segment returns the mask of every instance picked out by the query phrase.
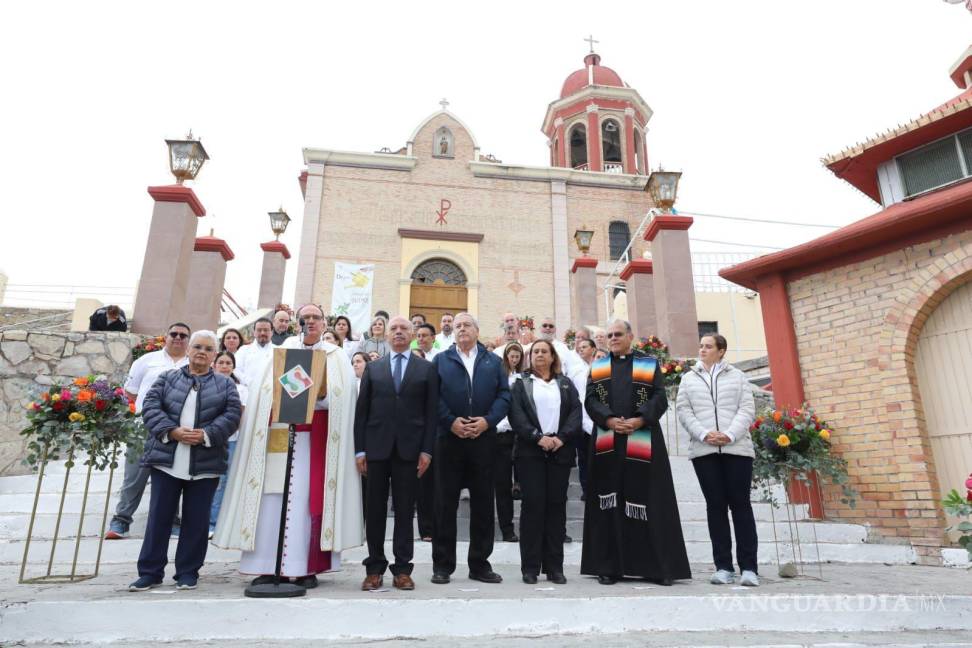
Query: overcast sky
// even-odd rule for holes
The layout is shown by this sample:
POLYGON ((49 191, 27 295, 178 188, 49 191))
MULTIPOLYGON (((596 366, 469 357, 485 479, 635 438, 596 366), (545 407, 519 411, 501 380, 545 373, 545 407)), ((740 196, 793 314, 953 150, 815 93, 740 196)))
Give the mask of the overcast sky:
MULTIPOLYGON (((304 146, 364 151, 402 146, 416 125, 448 97, 451 110, 471 127, 483 150, 511 164, 546 165, 549 151, 540 128, 547 104, 557 98, 565 76, 581 66, 591 32, 603 61, 641 94, 654 111, 647 136, 649 164, 684 171, 677 207, 683 211, 843 225, 875 212, 880 207, 822 167, 819 158, 921 114, 959 93, 946 71, 972 41, 972 13, 939 0, 693 1, 641 2, 366 2, 16 2, 0 6, 0 76, 4 133, 0 162, 4 233, 0 240, 0 266, 12 283, 122 287, 131 295, 140 272, 152 206, 146 186, 171 183, 163 139, 182 136, 190 126, 212 156, 193 186, 210 215, 198 222, 200 235, 213 228, 237 254, 228 267, 227 288, 241 303, 253 305, 257 297, 263 241, 271 239, 266 212, 282 204, 295 220, 283 239, 296 257, 303 206, 297 180, 304 146)), ((727 244, 693 244, 695 250, 741 250, 729 242, 784 247, 827 232, 805 227, 753 225, 698 218, 690 235, 727 244)), ((288 273, 285 301, 293 297, 294 275, 288 273)))

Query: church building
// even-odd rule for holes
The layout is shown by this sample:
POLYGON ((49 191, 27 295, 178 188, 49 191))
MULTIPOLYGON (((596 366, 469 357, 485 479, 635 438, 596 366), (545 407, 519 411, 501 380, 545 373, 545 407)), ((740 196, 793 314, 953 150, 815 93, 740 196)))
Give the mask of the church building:
MULTIPOLYGON (((561 332, 573 325, 598 323, 579 320, 578 304, 572 302, 575 258, 583 256, 574 242, 575 230, 594 230, 589 257, 596 260, 598 279, 597 322, 604 322, 609 314, 600 289, 653 202, 645 187, 649 177, 645 133, 652 111, 640 94, 592 52, 584 57, 584 66, 568 75, 558 98, 549 104, 540 126, 549 144, 549 166, 511 165, 485 154, 472 129, 442 103, 442 109, 423 119, 398 151, 352 152, 309 147, 302 150, 306 167, 299 179, 305 202, 297 268, 296 303, 330 304, 335 262, 375 264, 372 308, 410 314, 421 312, 437 325, 440 313, 467 310, 482 320, 484 333, 492 333, 504 310, 536 316, 553 315, 561 332)), ((640 259, 648 243, 638 237, 629 258, 640 259)))

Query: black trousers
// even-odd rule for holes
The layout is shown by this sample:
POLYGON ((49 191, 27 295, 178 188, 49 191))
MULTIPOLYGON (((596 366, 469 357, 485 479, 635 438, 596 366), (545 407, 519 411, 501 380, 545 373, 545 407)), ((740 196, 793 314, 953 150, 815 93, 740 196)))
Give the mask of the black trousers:
POLYGON ((512 454, 513 448, 513 441, 512 432, 506 432, 497 435, 497 439, 494 457, 494 489, 496 516, 499 528, 504 537, 515 533, 513 521, 514 506, 512 494, 513 464, 512 454))
MULTIPOLYGON (((521 487, 520 540, 521 568, 522 574, 562 574, 564 557, 563 546, 566 523, 566 510, 567 494, 571 465, 559 464, 548 458, 524 457, 516 460, 521 487)), ((572 448, 563 451, 573 452, 572 448)))
POLYGON ((384 552, 384 546, 387 516, 387 503, 390 485, 394 512, 393 551, 395 562, 391 566, 391 574, 412 574, 414 547, 413 521, 416 493, 418 489, 417 460, 402 460, 394 448, 389 459, 378 461, 367 460, 367 493, 366 536, 369 555, 363 562, 367 574, 383 574, 389 565, 384 552))
POLYGON ((589 451, 589 445, 592 438, 590 434, 584 433, 579 440, 575 441, 577 460, 579 481, 582 489, 582 493, 586 499, 587 485, 587 471, 589 451))
POLYGON ((433 536, 433 570, 437 573, 452 574, 456 568, 457 516, 460 492, 463 487, 468 487, 470 494, 470 542, 467 561, 471 572, 480 573, 493 570, 488 560, 492 552, 494 543, 494 524, 493 467, 496 441, 494 432, 487 432, 474 439, 461 439, 450 433, 437 439, 433 465, 436 482, 435 513, 435 530, 433 536))
POLYGON ((431 467, 418 481, 418 492, 416 500, 417 517, 419 536, 423 538, 432 538, 434 530, 434 519, 435 513, 434 509, 435 491, 435 472, 431 467))
POLYGON ((694 459, 692 462, 706 501, 708 528, 713 550, 713 557, 716 569, 733 572, 732 545, 728 513, 732 512, 732 522, 737 545, 736 556, 740 570, 748 570, 757 573, 757 555, 758 541, 755 521, 750 499, 753 459, 724 453, 714 453, 694 459))
POLYGON ((168 561, 167 554, 173 519, 178 510, 180 495, 182 499, 182 523, 175 558, 175 579, 185 576, 198 577, 198 573, 204 562, 208 545, 209 514, 213 498, 219 482, 218 478, 207 478, 195 480, 184 480, 176 478, 156 468, 152 468, 150 477, 152 485, 147 526, 137 565, 139 576, 150 576, 161 582, 168 561))

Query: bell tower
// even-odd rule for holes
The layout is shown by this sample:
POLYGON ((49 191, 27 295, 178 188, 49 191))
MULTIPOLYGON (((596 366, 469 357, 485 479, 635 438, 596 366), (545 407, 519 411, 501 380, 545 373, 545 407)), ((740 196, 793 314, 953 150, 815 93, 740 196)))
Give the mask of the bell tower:
POLYGON ((602 57, 593 51, 594 39, 589 37, 590 51, 583 59, 584 67, 571 73, 563 83, 560 98, 549 105, 541 129, 547 137, 551 152, 551 165, 583 171, 638 175, 648 175, 645 138, 646 126, 652 114, 651 109, 636 90, 628 86, 614 70, 600 64, 602 57))

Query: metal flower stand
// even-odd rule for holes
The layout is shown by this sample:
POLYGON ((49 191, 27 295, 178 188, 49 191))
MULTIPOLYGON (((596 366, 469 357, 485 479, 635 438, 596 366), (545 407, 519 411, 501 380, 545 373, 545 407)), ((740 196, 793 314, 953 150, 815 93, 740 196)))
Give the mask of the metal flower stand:
MULTIPOLYGON (((74 462, 76 448, 73 444, 68 450, 65 470, 47 565, 45 575, 25 578, 28 563, 29 553, 34 531, 46 468, 48 463, 48 447, 43 451, 32 510, 27 532, 18 583, 23 584, 46 584, 73 583, 95 578, 99 571, 115 466, 119 450, 118 444, 113 444, 107 487, 104 504, 101 510, 101 521, 97 552, 93 573, 78 574, 78 560, 83 534, 83 527, 87 511, 93 470, 93 462, 88 463, 76 534, 74 541, 73 556, 70 573, 53 573, 55 557, 63 519, 65 503, 68 493, 69 480, 74 462)), ((65 540, 70 541, 70 535, 65 540)))
MULTIPOLYGON (((770 507, 776 557, 780 576, 793 578, 794 577, 824 580, 816 528, 816 519, 809 516, 802 519, 797 507, 808 506, 795 504, 791 501, 786 483, 774 481, 773 490, 783 494, 785 519, 781 519, 780 523, 785 535, 777 533, 777 504, 770 500, 770 507), (802 537, 800 527, 808 523, 810 527, 808 537, 802 537), (806 561, 815 557, 816 570, 806 561)), ((799 480, 800 487, 806 489, 815 487, 820 495, 818 482, 806 482, 799 480)))

